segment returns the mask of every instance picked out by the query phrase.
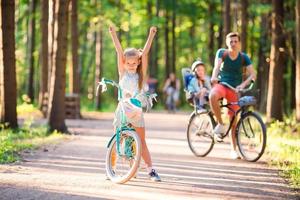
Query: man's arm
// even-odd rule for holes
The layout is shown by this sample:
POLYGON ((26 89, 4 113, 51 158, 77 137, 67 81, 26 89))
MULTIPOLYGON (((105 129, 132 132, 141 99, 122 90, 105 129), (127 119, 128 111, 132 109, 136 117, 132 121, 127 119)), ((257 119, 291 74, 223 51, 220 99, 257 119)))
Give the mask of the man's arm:
POLYGON ((236 88, 237 90, 245 88, 248 84, 249 85, 252 80, 256 80, 256 73, 252 65, 253 64, 251 64, 247 66, 246 69, 248 75, 249 75, 247 79, 238 86, 236 88))
POLYGON ((118 69, 119 75, 123 74, 124 70, 124 59, 123 50, 120 42, 117 36, 115 28, 112 26, 110 26, 109 29, 110 34, 114 45, 117 53, 118 63, 118 69))
POLYGON ((211 83, 214 84, 218 83, 219 79, 217 78, 220 71, 220 68, 223 61, 222 62, 222 58, 218 58, 218 55, 216 55, 214 63, 214 66, 211 78, 211 83))

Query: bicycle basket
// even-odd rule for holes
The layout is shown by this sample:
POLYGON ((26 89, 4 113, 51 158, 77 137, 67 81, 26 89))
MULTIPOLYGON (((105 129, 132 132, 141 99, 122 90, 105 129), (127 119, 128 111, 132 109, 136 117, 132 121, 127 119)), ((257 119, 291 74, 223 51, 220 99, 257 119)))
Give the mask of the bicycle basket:
POLYGON ((138 99, 134 98, 128 98, 123 101, 124 112, 127 118, 130 122, 135 122, 140 120, 142 116, 142 110, 141 103, 138 99))
POLYGON ((240 107, 245 106, 249 106, 256 105, 257 100, 256 99, 254 96, 244 96, 239 99, 238 104, 240 107))

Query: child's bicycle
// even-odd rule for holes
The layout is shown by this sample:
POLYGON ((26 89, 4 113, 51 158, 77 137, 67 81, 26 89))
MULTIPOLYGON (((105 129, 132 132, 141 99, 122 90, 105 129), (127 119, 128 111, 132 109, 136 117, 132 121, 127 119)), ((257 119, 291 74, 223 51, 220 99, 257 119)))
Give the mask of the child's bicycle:
MULTIPOLYGON (((239 117, 237 124, 235 133, 236 135, 236 140, 239 151, 241 155, 245 160, 253 162, 257 161, 263 154, 265 149, 266 143, 266 127, 261 118, 259 114, 248 109, 256 104, 256 99, 252 96, 245 96, 240 98, 238 102, 234 102, 225 104, 221 100, 221 108, 225 107, 232 111, 234 114, 230 122, 230 124, 226 132, 222 137, 222 139, 226 137, 230 130, 235 119, 239 117), (240 109, 235 112, 230 108, 230 105, 239 105, 240 109)), ((216 122, 213 116, 213 112, 209 110, 203 113, 199 113, 195 110, 191 115, 189 121, 187 132, 187 138, 189 146, 192 152, 197 156, 205 157, 212 149, 215 142, 213 132, 214 127, 216 126, 216 122)), ((244 93, 252 89, 253 85, 253 81, 246 90, 244 89, 238 92, 240 93, 244 93)), ((231 89, 235 90, 236 89, 224 82, 219 83, 231 89)))
MULTIPOLYGON (((98 91, 101 85, 101 92, 107 91, 107 84, 111 85, 118 88, 119 96, 119 100, 121 107, 121 124, 116 128, 115 133, 110 140, 107 146, 106 163, 106 173, 108 177, 112 182, 117 183, 124 183, 130 180, 137 172, 140 163, 142 147, 140 139, 134 128, 132 128, 131 124, 127 122, 127 118, 126 113, 131 107, 135 107, 138 111, 142 111, 141 103, 136 97, 132 98, 128 98, 122 97, 122 90, 118 83, 108 79, 102 78, 101 82, 98 83, 97 92, 98 96, 98 91)), ((156 98, 156 94, 144 93, 146 94, 138 94, 140 95, 144 95, 147 102, 146 101, 147 110, 152 107, 152 100, 156 98)), ((134 114, 134 110, 135 109, 131 110, 131 114, 134 114)))

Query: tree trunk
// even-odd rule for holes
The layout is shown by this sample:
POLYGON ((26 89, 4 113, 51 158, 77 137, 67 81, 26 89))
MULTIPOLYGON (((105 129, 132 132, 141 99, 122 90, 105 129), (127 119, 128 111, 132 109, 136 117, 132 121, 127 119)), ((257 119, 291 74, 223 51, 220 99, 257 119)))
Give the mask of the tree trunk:
POLYGON ((290 76, 291 74, 290 82, 291 88, 290 86, 291 100, 289 106, 289 107, 293 112, 293 108, 294 110, 296 106, 296 96, 295 92, 296 88, 295 89, 296 85, 296 34, 294 34, 291 39, 291 43, 292 51, 293 56, 291 56, 291 69, 290 76))
POLYGON ((40 22, 41 32, 41 61, 40 76, 41 74, 40 83, 39 102, 39 106, 42 111, 43 103, 43 101, 48 90, 48 30, 49 2, 48 0, 42 0, 41 5, 41 18, 40 22))
POLYGON ((194 16, 191 20, 192 23, 191 26, 189 30, 190 42, 190 52, 191 52, 189 57, 188 59, 189 63, 190 63, 194 62, 195 58, 199 55, 198 54, 195 50, 197 46, 196 47, 195 36, 196 22, 194 16))
POLYGON ((165 66, 166 72, 165 76, 166 78, 168 77, 171 70, 170 71, 169 55, 169 26, 168 28, 169 17, 167 9, 165 11, 165 66))
POLYGON ((268 44, 269 38, 269 34, 268 30, 270 26, 269 25, 268 20, 270 15, 269 14, 265 14, 261 16, 261 28, 259 44, 258 55, 258 65, 257 82, 257 86, 260 90, 258 98, 258 108, 260 112, 265 113, 267 113, 266 112, 268 85, 269 65, 270 64, 266 61, 267 59, 266 53, 269 52, 269 42, 268 44))
POLYGON ((215 54, 214 47, 214 21, 212 16, 214 15, 215 10, 215 6, 214 2, 209 2, 208 12, 208 16, 210 16, 209 21, 209 27, 208 44, 209 60, 209 65, 213 65, 214 61, 215 54))
POLYGON ((224 0, 223 5, 223 25, 224 23, 223 30, 223 46, 225 46, 225 42, 226 36, 230 31, 231 27, 231 16, 230 18, 231 14, 230 5, 230 0, 224 0))
POLYGON ((248 0, 241 0, 241 50, 245 52, 246 52, 247 46, 247 35, 248 19, 248 0))
POLYGON ((17 106, 16 89, 17 91, 16 76, 16 70, 15 47, 15 1, 7 0, 1 0, 0 17, 0 123, 9 123, 9 127, 16 128, 18 127, 16 107, 17 106))
MULTIPOLYGON (((49 9, 48 18, 49 16, 48 25, 48 99, 49 97, 50 86, 52 67, 53 69, 53 58, 54 54, 53 50, 54 46, 54 38, 55 28, 54 24, 56 20, 55 9, 57 0, 50 0, 49 3, 49 9)), ((49 105, 49 100, 48 103, 49 105)))
MULTIPOLYGON (((158 40, 159 36, 159 32, 158 32, 155 37, 153 45, 154 45, 154 47, 150 49, 154 49, 152 50, 153 54, 152 54, 154 58, 153 59, 153 64, 151 72, 150 77, 154 77, 157 78, 158 76, 158 57, 159 45, 158 40)), ((159 19, 159 0, 156 0, 156 19, 159 19)))
MULTIPOLYGON (((98 30, 96 33, 96 40, 95 61, 96 65, 95 78, 95 83, 97 83, 101 81, 102 67, 102 62, 103 58, 102 57, 103 53, 102 50, 103 38, 102 23, 100 22, 98 30)), ((95 96, 95 108, 99 110, 101 107, 101 93, 99 90, 98 96, 95 96)), ((96 87, 95 88, 96 90, 96 87)))
POLYGON ((296 97, 296 119, 299 123, 300 121, 300 0, 296 0, 296 87, 295 91, 296 97))
POLYGON ((65 97, 66 75, 66 68, 67 46, 68 19, 68 0, 62 0, 57 2, 56 9, 55 10, 57 14, 57 20, 55 20, 54 44, 53 53, 53 67, 51 77, 51 81, 49 98, 48 119, 49 126, 51 131, 56 130, 63 132, 67 131, 67 128, 65 124, 65 97))
MULTIPOLYGON (((219 25, 218 36, 217 41, 218 43, 218 47, 222 47, 223 45, 223 41, 225 41, 225 39, 223 39, 223 23, 220 19, 219 25)), ((214 63, 213 61, 212 65, 214 63)))
MULTIPOLYGON (((153 73, 154 61, 154 53, 155 53, 151 47, 149 54, 149 68, 150 78, 153 73)), ((148 13, 147 15, 148 19, 147 19, 149 24, 152 24, 152 18, 153 14, 152 7, 152 0, 147 0, 147 13, 148 13)))
POLYGON ((27 33, 28 43, 28 58, 29 72, 29 76, 27 86, 27 94, 29 98, 31 103, 35 102, 34 101, 34 61, 35 41, 35 17, 37 0, 31 0, 30 4, 29 13, 30 18, 29 22, 28 35, 27 33))
POLYGON ((74 93, 79 95, 80 91, 80 73, 78 61, 78 54, 79 42, 78 27, 77 22, 78 24, 77 5, 77 0, 71 0, 71 32, 72 60, 72 64, 70 68, 69 81, 70 89, 70 93, 74 93))
POLYGON ((175 74, 176 70, 176 37, 175 33, 176 21, 176 0, 172 0, 172 4, 173 8, 172 13, 172 58, 171 62, 172 61, 171 65, 172 69, 171 69, 175 74))
POLYGON ((273 11, 272 12, 272 43, 270 57, 270 61, 269 84, 267 103, 267 121, 271 121, 273 118, 278 120, 282 120, 283 116, 282 107, 282 92, 283 76, 284 58, 285 44, 285 40, 283 32, 283 11, 284 13, 283 4, 283 0, 272 0, 273 11))

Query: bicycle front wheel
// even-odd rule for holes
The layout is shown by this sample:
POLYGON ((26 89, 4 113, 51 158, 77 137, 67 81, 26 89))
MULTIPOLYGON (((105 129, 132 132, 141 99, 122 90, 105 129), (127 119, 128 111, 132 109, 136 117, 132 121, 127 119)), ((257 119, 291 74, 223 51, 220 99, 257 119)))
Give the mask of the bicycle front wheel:
POLYGON ((266 127, 261 118, 257 113, 253 112, 248 112, 242 116, 237 125, 236 134, 237 132, 237 144, 242 157, 246 160, 252 162, 254 162, 258 160, 263 154, 265 149, 266 143, 266 127))
POLYGON ((187 132, 187 138, 189 146, 194 155, 198 157, 203 157, 207 155, 212 149, 214 144, 214 142, 212 134, 213 126, 213 122, 211 117, 208 113, 204 113, 198 114, 194 113, 191 117, 188 125, 187 132))
POLYGON ((117 138, 115 137, 111 142, 108 148, 106 156, 106 172, 108 177, 112 182, 117 183, 124 183, 130 180, 136 173, 138 169, 140 163, 141 157, 141 142, 139 137, 135 131, 122 131, 120 135, 119 145, 117 145, 117 138))

